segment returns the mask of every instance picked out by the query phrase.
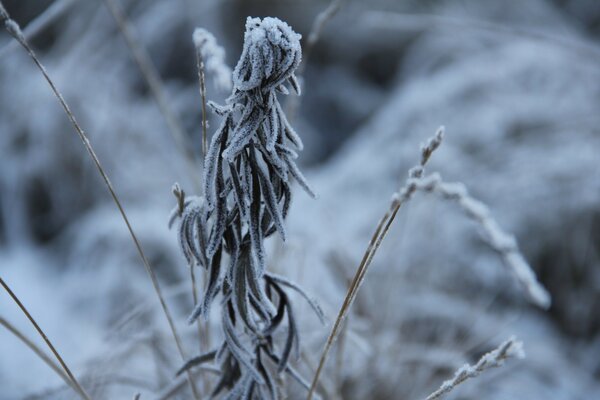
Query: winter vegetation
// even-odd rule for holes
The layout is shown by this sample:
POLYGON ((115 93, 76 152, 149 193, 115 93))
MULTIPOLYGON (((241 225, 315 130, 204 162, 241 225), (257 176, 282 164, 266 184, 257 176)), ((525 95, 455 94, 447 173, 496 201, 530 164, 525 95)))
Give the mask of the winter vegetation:
POLYGON ((316 1, 177 0, 29 1, 1 0, 0 11, 0 275, 0 400, 37 399, 513 399, 586 399, 600 396, 600 261, 598 133, 600 7, 594 1, 466 2, 316 1))

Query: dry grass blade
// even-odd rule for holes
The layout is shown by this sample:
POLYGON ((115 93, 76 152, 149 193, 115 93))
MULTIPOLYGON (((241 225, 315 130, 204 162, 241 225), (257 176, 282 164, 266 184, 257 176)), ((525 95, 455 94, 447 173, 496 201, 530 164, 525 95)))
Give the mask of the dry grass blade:
POLYGON ((65 373, 61 367, 54 362, 51 358, 34 343, 29 339, 13 325, 2 317, 0 317, 0 325, 4 326, 7 330, 11 333, 28 347, 43 361, 69 386, 77 391, 77 389, 69 377, 65 373))
POLYGON ((120 31, 133 57, 149 87, 152 94, 158 106, 166 121, 172 136, 179 151, 184 155, 189 171, 190 178, 198 190, 200 186, 200 178, 196 172, 197 168, 194 155, 188 142, 186 134, 179 119, 174 111, 169 104, 166 93, 159 74, 145 49, 136 36, 134 31, 125 14, 119 5, 116 0, 104 0, 104 3, 115 20, 120 31))
MULTIPOLYGON (((85 147, 107 187, 125 223, 139 255, 148 274, 152 282, 153 287, 157 295, 175 341, 180 356, 185 362, 186 357, 176 328, 161 291, 158 280, 147 259, 144 252, 110 180, 100 162, 87 136, 81 127, 61 94, 23 35, 19 25, 13 20, 8 15, 1 0, 0 1, 0 19, 4 23, 7 30, 19 43, 28 53, 46 80, 55 96, 59 102, 85 147)), ((198 398, 196 389, 190 375, 188 375, 189 381, 196 398, 198 398)))
MULTIPOLYGON (((328 356, 333 344, 339 333, 345 319, 374 256, 388 232, 401 206, 410 199, 417 189, 417 186, 413 183, 409 183, 397 194, 395 194, 391 203, 390 208, 379 222, 353 278, 347 292, 333 327, 328 337, 323 351, 306 400, 312 399, 321 374, 328 356)), ((425 167, 431 155, 440 146, 444 132, 443 126, 436 133, 421 150, 421 159, 419 164, 410 170, 409 175, 409 179, 421 178, 425 167)))
MULTIPOLYGON (((0 284, 22 311, 45 342, 64 370, 71 382, 70 386, 74 387, 74 389, 84 400, 91 400, 91 398, 83 388, 72 373, 54 346, 29 312, 19 299, 1 277, 0 280, 0 284)), ((2 16, 3 6, 0 1, 0 16, 2 16)))
POLYGON ((520 251, 514 236, 506 233, 492 217, 489 208, 481 202, 470 196, 465 186, 461 183, 454 183, 444 182, 439 174, 435 173, 416 181, 417 190, 439 194, 444 199, 456 202, 467 216, 479 225, 481 232, 488 243, 502 258, 506 266, 515 277, 526 293, 530 301, 541 308, 548 309, 551 304, 551 297, 548 291, 541 285, 532 269, 520 251))
POLYGON ((456 371, 453 378, 444 382, 438 390, 428 396, 425 400, 433 400, 438 399, 468 379, 476 377, 481 373, 489 369, 502 366, 505 360, 512 358, 524 358, 524 353, 522 347, 522 342, 517 341, 513 336, 510 339, 503 343, 496 349, 482 356, 475 366, 471 366, 466 364, 456 371))

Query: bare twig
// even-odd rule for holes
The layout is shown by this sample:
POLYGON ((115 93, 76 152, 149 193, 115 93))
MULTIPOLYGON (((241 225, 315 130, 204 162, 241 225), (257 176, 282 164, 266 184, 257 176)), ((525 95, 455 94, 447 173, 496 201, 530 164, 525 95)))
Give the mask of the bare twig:
POLYGON ((339 339, 337 343, 337 349, 335 367, 335 371, 334 378, 335 376, 336 389, 341 399, 342 398, 344 357, 346 346, 346 340, 347 332, 349 328, 348 325, 350 320, 348 317, 344 322, 340 332, 339 339))
MULTIPOLYGON (((28 53, 44 77, 64 111, 93 161, 121 215, 125 223, 139 255, 148 274, 167 320, 181 358, 185 361, 187 358, 185 354, 171 314, 167 306, 161 291, 158 280, 148 261, 146 256, 110 180, 100 162, 87 136, 77 121, 74 115, 61 94, 23 35, 19 25, 13 20, 9 16, 0 0, 0 20, 4 23, 7 30, 19 43, 28 53)), ((196 393, 195 385, 192 380, 190 375, 188 375, 189 381, 193 391, 196 393)))
POLYGON ((522 346, 522 342, 518 341, 512 336, 510 339, 503 343, 497 348, 481 357, 477 364, 473 366, 466 364, 456 371, 453 378, 444 382, 438 390, 428 396, 425 400, 433 400, 438 399, 455 388, 457 386, 467 380, 476 377, 481 373, 489 369, 502 366, 505 360, 512 358, 524 358, 524 354, 522 346))
MULTIPOLYGON (((22 311, 34 327, 54 355, 61 366, 64 370, 71 382, 70 386, 74 387, 75 391, 85 400, 91 400, 91 398, 80 384, 66 364, 52 343, 29 312, 16 295, 5 282, 1 277, 0 280, 0 284, 22 311)), ((0 0, 0 17, 3 17, 6 13, 0 0)))
POLYGON ((389 209, 378 224, 366 250, 349 287, 333 327, 328 337, 306 400, 311 400, 314 394, 319 379, 327 358, 332 346, 340 331, 342 324, 345 319, 374 256, 388 232, 401 206, 410 199, 417 189, 416 184, 410 181, 422 177, 426 165, 431 155, 440 146, 444 132, 444 128, 440 127, 434 137, 430 139, 426 145, 421 149, 421 158, 420 163, 409 171, 409 179, 406 186, 403 187, 399 193, 394 195, 389 209))
POLYGON ((205 71, 204 63, 200 49, 196 46, 196 58, 198 75, 199 83, 199 87, 201 99, 202 121, 202 161, 204 162, 206 156, 207 148, 207 127, 206 104, 207 103, 206 96, 205 71))
POLYGON ((505 263, 509 268, 526 291, 531 301, 542 308, 548 308, 550 304, 550 295, 537 280, 535 275, 519 250, 514 237, 502 231, 496 222, 491 218, 488 208, 482 203, 470 197, 464 185, 455 183, 444 183, 437 173, 424 178, 424 168, 433 152, 438 148, 441 143, 444 131, 442 126, 438 131, 421 150, 421 158, 420 163, 409 171, 409 176, 404 187, 398 192, 393 195, 390 208, 379 223, 357 270, 327 341, 308 396, 310 400, 315 388, 329 352, 351 305, 370 265, 377 251, 388 232, 401 206, 410 200, 416 191, 435 192, 441 194, 443 198, 456 201, 470 218, 479 223, 482 227, 488 242, 494 249, 500 253, 505 263))
POLYGON ((69 386, 78 392, 78 390, 69 377, 65 373, 61 367, 54 362, 48 355, 14 326, 4 318, 0 317, 0 325, 4 326, 6 329, 21 341, 28 347, 43 361, 69 386))
POLYGON ((148 53, 141 42, 138 39, 132 26, 129 22, 124 12, 119 5, 116 0, 104 0, 104 3, 115 20, 120 31, 133 57, 149 87, 152 94, 160 110, 163 115, 177 147, 181 153, 185 157, 191 179, 196 188, 200 189, 200 179, 196 162, 193 152, 179 118, 171 107, 167 97, 166 91, 159 74, 148 53))

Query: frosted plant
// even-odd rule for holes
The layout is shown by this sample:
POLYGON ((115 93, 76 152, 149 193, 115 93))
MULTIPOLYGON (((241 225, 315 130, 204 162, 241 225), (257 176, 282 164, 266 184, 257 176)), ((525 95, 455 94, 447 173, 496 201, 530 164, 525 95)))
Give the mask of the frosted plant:
MULTIPOLYGON (((489 245, 500 254, 505 264, 525 291, 530 301, 544 309, 548 309, 551 304, 551 297, 547 290, 541 285, 532 269, 520 251, 515 238, 501 229, 498 223, 492 218, 490 210, 485 204, 470 196, 464 184, 455 182, 444 182, 439 173, 433 173, 428 176, 417 179, 411 175, 409 186, 417 190, 439 194, 443 199, 455 201, 469 218, 478 223, 485 238, 489 245)), ((398 194, 398 201, 402 201, 401 197, 406 196, 406 192, 398 194)))
POLYGON ((522 342, 517 341, 513 336, 495 349, 483 355, 477 363, 473 366, 466 364, 457 370, 453 378, 446 381, 433 393, 428 396, 425 400, 434 400, 453 390, 457 386, 469 379, 476 377, 486 370, 502 366, 507 359, 512 358, 523 359, 525 355, 522 342))
POLYGON ((227 399, 277 398, 276 374, 286 372, 303 385, 308 385, 288 363, 292 354, 299 352, 298 334, 293 309, 285 289, 297 290, 322 318, 319 306, 297 286, 286 279, 266 271, 264 240, 276 232, 285 240, 284 222, 291 202, 291 178, 295 179, 310 195, 314 194, 296 165, 297 151, 302 149, 302 142, 289 123, 278 100, 277 93, 288 94, 287 84, 299 95, 299 88, 294 72, 301 60, 300 36, 285 23, 275 18, 248 18, 242 55, 233 73, 233 90, 224 107, 210 102, 211 108, 224 119, 213 137, 206 156, 204 197, 185 198, 181 196, 173 217, 179 217, 179 237, 183 253, 191 265, 199 265, 208 270, 208 279, 203 296, 190 315, 189 323, 201 316, 207 318, 212 303, 218 295, 222 294, 221 321, 224 340, 218 348, 190 360, 180 371, 185 371, 197 365, 213 361, 219 363, 221 368, 220 380, 213 391, 213 396, 228 390, 227 399), (284 343, 277 343, 275 332, 287 327, 284 343))
POLYGON ((218 45, 216 39, 212 33, 202 28, 196 28, 193 33, 193 39, 194 45, 203 62, 207 72, 211 74, 213 77, 215 85, 220 89, 225 90, 231 90, 232 83, 231 80, 231 70, 225 61, 225 51, 222 47, 218 45))

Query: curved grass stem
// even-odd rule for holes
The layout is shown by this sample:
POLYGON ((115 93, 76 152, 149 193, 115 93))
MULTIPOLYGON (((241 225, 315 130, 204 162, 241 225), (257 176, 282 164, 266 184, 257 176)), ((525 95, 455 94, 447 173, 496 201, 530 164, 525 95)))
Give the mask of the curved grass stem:
MULTIPOLYGON (((24 306, 20 300, 2 278, 0 278, 0 284, 7 293, 18 306, 37 331, 53 354, 59 363, 71 382, 70 386, 79 394, 82 399, 87 400, 91 400, 91 398, 75 377, 57 350, 25 306, 24 306)), ((61 376, 64 380, 64 377, 61 373, 61 376)), ((22 339, 23 337, 16 335, 22 339)), ((48 362, 43 357, 41 358, 48 362)), ((2 6, 0 1, 0 7, 2 6)), ((10 330, 14 333, 16 332, 10 330)), ((1 7, 0 12, 2 11, 1 7)), ((4 326, 8 325, 3 324, 4 326)))

